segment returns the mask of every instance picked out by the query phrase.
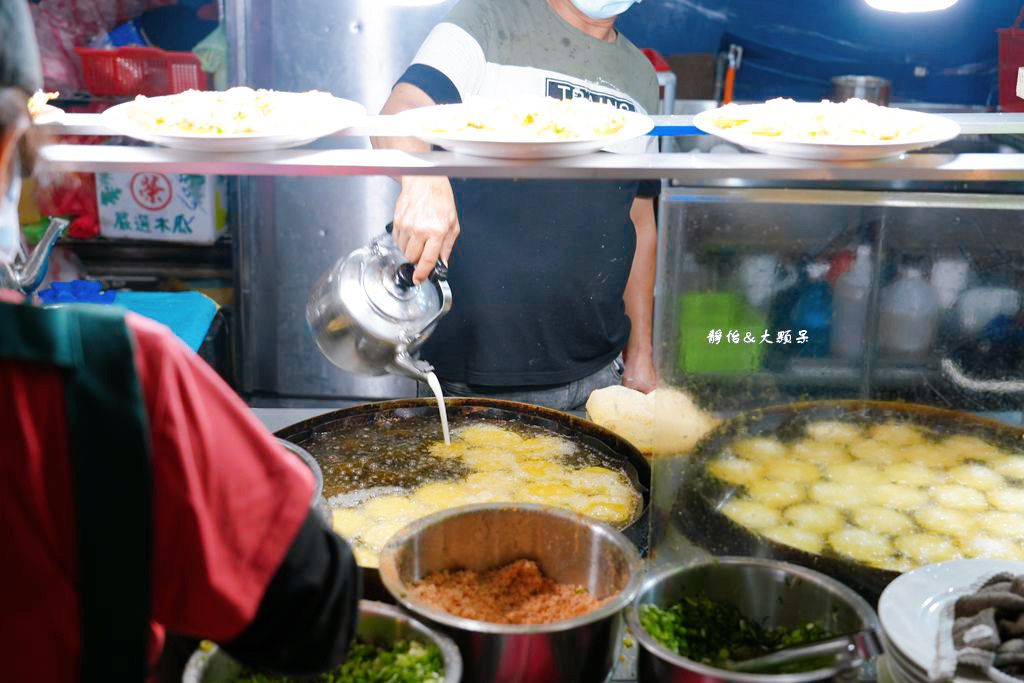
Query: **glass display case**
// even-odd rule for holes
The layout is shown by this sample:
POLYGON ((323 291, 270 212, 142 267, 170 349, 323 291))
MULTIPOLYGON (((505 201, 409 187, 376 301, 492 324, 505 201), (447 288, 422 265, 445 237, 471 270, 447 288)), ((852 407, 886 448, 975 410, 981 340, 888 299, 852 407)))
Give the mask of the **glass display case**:
MULTIPOLYGON (((870 576, 871 571, 905 570, 934 549, 932 561, 987 552, 925 520, 917 507, 894 502, 904 483, 899 444, 890 449, 878 431, 910 424, 914 449, 942 448, 942 485, 958 493, 976 483, 973 476, 990 472, 997 453, 1022 453, 1021 409, 1024 404, 1024 202, 1024 182, 984 177, 947 181, 908 176, 893 179, 843 178, 840 164, 834 180, 740 178, 666 182, 659 208, 659 263, 655 322, 656 356, 661 384, 684 391, 723 422, 693 453, 664 456, 653 460, 652 559, 658 565, 714 554, 760 555, 800 562, 826 571, 868 595, 894 575, 870 576), (859 563, 836 548, 852 533, 856 542, 885 543, 878 556, 859 563), (835 422, 852 423, 864 445, 809 432, 835 422), (961 432, 1001 450, 949 455, 961 432), (919 555, 901 546, 922 539, 944 544, 919 555), (766 502, 754 495, 753 480, 766 481, 766 502), (904 528, 906 537, 879 530, 887 523, 904 528), (857 524, 876 514, 887 520, 866 522, 872 537, 857 524), (884 456, 868 450, 885 444, 884 456)), ((964 136, 936 151, 985 152, 988 159, 1016 157, 1023 141, 1013 136, 964 136)), ((1019 487, 1015 471, 964 495, 983 495, 996 486, 1019 487)), ((938 505, 935 490, 917 487, 926 516, 938 505)), ((1012 547, 1001 540, 990 546, 1019 559, 1024 553, 1015 539, 1012 547)), ((659 399, 656 420, 666 422, 680 417, 659 399)), ((957 521, 961 512, 989 514, 954 501, 957 521)), ((724 158, 726 149, 717 154, 691 152, 695 159, 724 158)), ((971 533, 988 538, 988 530, 974 525, 971 533)))

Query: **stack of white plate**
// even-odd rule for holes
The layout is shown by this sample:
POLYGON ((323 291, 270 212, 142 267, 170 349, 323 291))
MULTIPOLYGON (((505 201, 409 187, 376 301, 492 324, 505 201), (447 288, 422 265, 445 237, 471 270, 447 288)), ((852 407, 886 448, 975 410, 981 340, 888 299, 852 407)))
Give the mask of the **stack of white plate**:
MULTIPOLYGON (((945 606, 967 592, 983 578, 1001 572, 1024 574, 1024 562, 976 559, 965 559, 926 565, 902 575, 889 584, 880 597, 878 611, 885 654, 878 659, 879 680, 883 683, 929 683, 928 672, 937 654, 941 617, 945 606)), ((955 680, 967 683, 973 681, 989 681, 982 673, 960 667, 955 680)))

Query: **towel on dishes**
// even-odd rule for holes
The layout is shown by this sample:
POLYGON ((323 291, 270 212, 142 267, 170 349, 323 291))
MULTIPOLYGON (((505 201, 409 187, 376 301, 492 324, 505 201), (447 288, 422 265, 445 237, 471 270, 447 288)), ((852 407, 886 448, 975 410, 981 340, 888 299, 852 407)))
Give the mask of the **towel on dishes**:
POLYGON ((932 681, 948 681, 954 678, 958 664, 976 668, 996 683, 1019 683, 1024 680, 1024 575, 1019 576, 1009 573, 999 573, 983 579, 972 586, 970 592, 944 606, 939 625, 937 656, 929 673, 932 681))

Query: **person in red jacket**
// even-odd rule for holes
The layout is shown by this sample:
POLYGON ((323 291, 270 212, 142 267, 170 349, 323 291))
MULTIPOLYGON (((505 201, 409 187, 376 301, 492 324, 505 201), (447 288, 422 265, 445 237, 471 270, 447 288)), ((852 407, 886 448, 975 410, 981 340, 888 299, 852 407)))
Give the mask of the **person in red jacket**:
MULTIPOLYGON (((354 631, 360 586, 352 552, 311 508, 313 481, 310 471, 276 442, 241 401, 205 363, 162 326, 111 307, 35 307, 0 282, 0 554, 0 656, 6 681, 142 681, 159 652, 165 632, 215 640, 244 664, 273 673, 316 673, 342 662, 354 631)), ((40 84, 38 54, 25 0, 0 0, 0 259, 11 259, 18 235, 17 202, 20 171, 31 167, 31 123, 25 102, 40 84)))

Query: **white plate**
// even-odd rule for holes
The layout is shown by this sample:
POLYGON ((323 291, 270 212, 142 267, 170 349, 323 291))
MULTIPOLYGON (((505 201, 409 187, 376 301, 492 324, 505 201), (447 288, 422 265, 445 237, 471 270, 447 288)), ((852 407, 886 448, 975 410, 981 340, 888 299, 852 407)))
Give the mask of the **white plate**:
MULTIPOLYGON (((102 114, 104 124, 118 134, 172 148, 217 152, 246 152, 288 148, 302 145, 362 122, 367 117, 364 105, 348 100, 335 97, 329 100, 328 106, 322 108, 311 122, 307 120, 298 123, 290 130, 264 133, 225 134, 177 133, 152 130, 137 124, 128 117, 133 102, 127 102, 107 109, 102 114)), ((157 101, 160 97, 148 98, 157 101)))
MULTIPOLYGON (((956 122, 941 116, 898 109, 894 110, 919 119, 924 125, 924 129, 912 135, 903 136, 896 140, 859 143, 851 143, 783 140, 776 137, 756 135, 730 128, 724 129, 715 125, 714 120, 720 115, 720 108, 696 114, 692 123, 703 131, 753 151, 793 158, 828 161, 857 161, 883 158, 933 146, 957 137, 961 130, 956 122)), ((758 107, 762 105, 740 105, 734 112, 743 107, 758 107)))
POLYGON ((982 577, 1001 572, 1024 573, 1024 562, 1014 561, 975 559, 963 559, 927 565, 903 574, 890 583, 879 598, 878 611, 880 622, 886 635, 896 649, 922 671, 928 671, 937 651, 939 625, 944 605, 964 594, 982 577))
POLYGON ((33 122, 38 125, 42 125, 52 123, 64 116, 65 111, 53 105, 47 104, 38 108, 32 115, 33 122))
POLYGON ((451 104, 405 110, 394 118, 404 126, 408 126, 409 134, 429 143, 451 151, 474 156, 497 158, 531 160, 572 157, 592 153, 611 147, 616 147, 615 151, 644 151, 644 145, 637 146, 636 150, 628 150, 622 145, 644 136, 652 130, 654 123, 650 117, 634 112, 622 111, 626 119, 625 126, 614 134, 596 135, 564 140, 537 141, 509 136, 500 136, 488 131, 448 133, 424 130, 424 122, 437 120, 438 116, 450 116, 454 119, 459 118, 467 104, 451 104))

